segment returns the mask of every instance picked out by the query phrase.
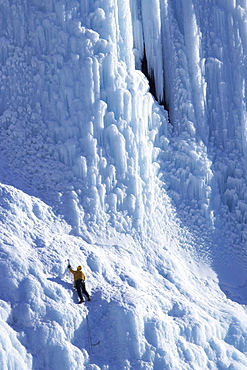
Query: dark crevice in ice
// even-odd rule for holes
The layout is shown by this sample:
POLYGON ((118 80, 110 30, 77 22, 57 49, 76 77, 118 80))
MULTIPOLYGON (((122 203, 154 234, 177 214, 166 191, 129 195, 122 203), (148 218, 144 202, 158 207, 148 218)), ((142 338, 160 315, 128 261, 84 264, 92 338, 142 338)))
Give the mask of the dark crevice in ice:
POLYGON ((149 72, 145 49, 144 50, 144 54, 141 63, 141 69, 142 73, 146 76, 149 82, 150 89, 150 93, 152 94, 154 98, 158 103, 164 107, 164 108, 168 113, 168 118, 169 116, 169 105, 166 99, 165 92, 165 87, 164 85, 164 90, 163 99, 160 101, 158 98, 156 90, 155 81, 153 71, 149 72))

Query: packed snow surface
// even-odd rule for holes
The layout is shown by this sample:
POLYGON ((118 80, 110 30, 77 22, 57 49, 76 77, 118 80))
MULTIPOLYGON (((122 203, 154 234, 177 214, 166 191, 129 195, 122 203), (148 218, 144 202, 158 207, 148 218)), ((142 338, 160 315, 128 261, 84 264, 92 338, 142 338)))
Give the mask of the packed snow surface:
POLYGON ((246 269, 247 215, 247 131, 246 100, 247 4, 245 0, 73 0, 0 0, 0 263, 0 368, 4 370, 131 370, 207 370, 245 370, 247 366, 247 273, 246 269), (80 305, 67 262, 75 269, 81 265, 86 275, 86 286, 93 300, 80 305))

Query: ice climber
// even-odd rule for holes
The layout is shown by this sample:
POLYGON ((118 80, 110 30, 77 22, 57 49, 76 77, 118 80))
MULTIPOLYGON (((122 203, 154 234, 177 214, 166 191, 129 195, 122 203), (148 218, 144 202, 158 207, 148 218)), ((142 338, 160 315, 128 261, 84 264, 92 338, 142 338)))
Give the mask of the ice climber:
POLYGON ((76 289, 80 300, 78 303, 80 304, 84 302, 83 293, 87 298, 89 302, 91 299, 87 291, 86 292, 85 281, 85 275, 82 271, 82 267, 80 266, 77 267, 77 271, 72 269, 70 263, 68 266, 69 270, 74 276, 74 280, 76 289))

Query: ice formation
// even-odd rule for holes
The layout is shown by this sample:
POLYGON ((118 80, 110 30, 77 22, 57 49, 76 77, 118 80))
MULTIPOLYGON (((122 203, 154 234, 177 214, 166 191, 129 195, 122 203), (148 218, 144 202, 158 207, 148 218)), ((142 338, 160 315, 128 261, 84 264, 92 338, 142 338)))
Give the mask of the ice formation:
POLYGON ((41 0, 2 0, 0 4, 0 139, 1 161, 0 266, 2 285, 0 299, 0 363, 2 369, 78 369, 129 369, 182 370, 191 369, 243 369, 247 368, 246 263, 245 243, 247 238, 246 173, 246 27, 247 5, 245 0, 143 0, 41 0), (84 266, 93 298, 90 306, 80 307, 74 305, 71 280, 66 268, 67 258, 84 266), (155 97, 151 95, 148 77, 153 81, 155 97), (142 72, 144 58, 147 65, 147 78, 142 72))

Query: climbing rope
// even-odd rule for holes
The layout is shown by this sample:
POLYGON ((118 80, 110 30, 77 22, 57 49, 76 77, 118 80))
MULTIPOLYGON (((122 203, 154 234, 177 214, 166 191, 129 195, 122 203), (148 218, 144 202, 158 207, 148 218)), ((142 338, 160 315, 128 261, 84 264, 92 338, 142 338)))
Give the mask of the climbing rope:
POLYGON ((100 342, 99 340, 97 343, 93 343, 92 341, 92 337, 89 323, 88 314, 86 317, 87 326, 88 340, 89 352, 91 352, 92 348, 93 347, 99 344, 100 342))

